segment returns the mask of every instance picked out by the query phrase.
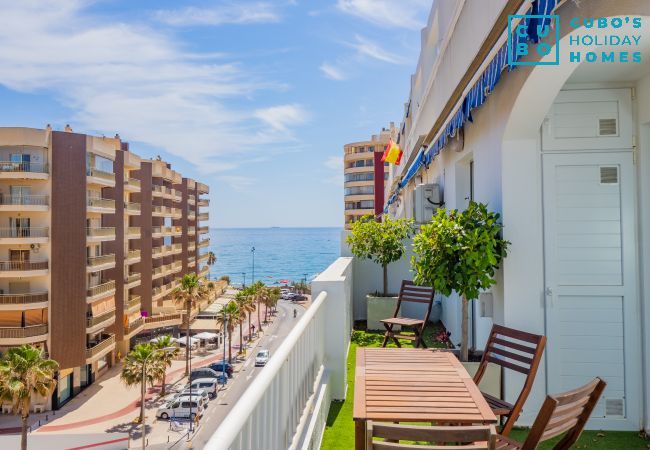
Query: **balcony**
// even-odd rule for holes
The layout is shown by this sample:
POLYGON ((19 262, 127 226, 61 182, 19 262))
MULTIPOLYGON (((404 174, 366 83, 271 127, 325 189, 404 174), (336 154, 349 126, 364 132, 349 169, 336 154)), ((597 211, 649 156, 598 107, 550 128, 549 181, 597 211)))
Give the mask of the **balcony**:
POLYGON ((133 264, 141 261, 141 250, 137 249, 137 250, 129 250, 125 258, 125 262, 128 264, 133 264))
POLYGON ((115 200, 110 199, 96 198, 87 198, 87 212, 93 213, 106 214, 115 214, 115 200))
POLYGON ((152 290, 152 300, 156 301, 162 298, 173 291, 177 284, 176 282, 171 282, 164 285, 155 287, 152 290))
POLYGON ((49 230, 47 227, 0 227, 0 244, 27 244, 46 243, 48 242, 49 230))
POLYGON ((139 239, 141 236, 141 228, 139 227, 127 227, 125 231, 126 237, 128 239, 139 239))
POLYGON ((199 200, 197 204, 200 207, 205 207, 209 206, 209 199, 208 199, 203 198, 199 200))
POLYGON ((95 272, 110 269, 115 267, 116 263, 114 254, 108 254, 106 255, 92 256, 87 258, 87 272, 95 272))
POLYGON ((188 266, 192 267, 196 265, 196 258, 194 257, 189 257, 188 260, 188 266))
POLYGON ((124 287, 128 289, 135 287, 141 284, 141 273, 137 272, 132 272, 126 276, 124 283, 125 285, 124 287))
POLYGON ((188 216, 188 220, 190 220, 192 221, 196 219, 196 214, 195 212, 190 210, 187 215, 188 216))
POLYGON ((313 303, 298 320, 289 334, 272 355, 264 370, 258 375, 255 384, 258 388, 246 390, 220 424, 204 448, 208 450, 222 450, 239 447, 240 443, 246 443, 240 448, 291 448, 296 445, 300 448, 319 448, 321 434, 325 427, 331 400, 344 400, 347 386, 347 357, 352 329, 352 297, 353 287, 351 258, 340 258, 313 281, 312 286, 313 303), (281 417, 277 417, 278 411, 284 411, 281 417))
POLYGON ((0 294, 0 310, 5 310, 9 309, 13 310, 20 309, 29 309, 44 308, 48 306, 48 301, 49 297, 47 292, 36 292, 32 293, 10 294, 0 294))
POLYGON ((156 267, 152 269, 152 280, 155 280, 164 276, 166 271, 166 267, 167 266, 163 265, 162 266, 156 267))
POLYGON ((195 195, 189 193, 187 202, 192 205, 196 204, 196 199, 195 195))
POLYGON ((48 324, 39 324, 25 327, 4 327, 0 328, 0 345, 6 346, 27 344, 45 341, 48 335, 48 324))
POLYGON ((200 271, 198 274, 199 277, 207 277, 209 273, 209 268, 208 266, 204 266, 200 271))
POLYGON ((124 191, 129 192, 140 192, 141 188, 141 184, 140 180, 133 178, 126 178, 124 181, 124 191))
POLYGON ((181 226, 174 226, 172 227, 171 228, 170 235, 173 236, 181 236, 183 231, 181 226))
POLYGON ((197 189, 199 194, 208 194, 209 192, 209 186, 203 183, 197 182, 196 185, 197 185, 197 189))
POLYGON ((136 309, 140 309, 141 305, 141 297, 138 295, 130 295, 128 299, 125 303, 124 306, 125 312, 131 312, 136 309))
POLYGON ((199 235, 200 234, 205 234, 209 233, 209 227, 207 226, 202 226, 198 228, 199 235))
POLYGON ((164 228, 166 227, 154 226, 156 227, 152 227, 152 237, 154 238, 158 238, 163 237, 164 233, 164 228))
POLYGON ((49 177, 49 167, 47 163, 22 162, 0 161, 0 179, 12 179, 47 180, 49 177))
POLYGON ((102 298, 114 295, 116 291, 115 283, 114 279, 95 286, 89 287, 87 290, 87 295, 86 299, 88 303, 89 303, 102 298))
POLYGON ((93 242, 112 241, 116 239, 116 231, 114 227, 91 227, 87 229, 87 242, 93 242))
POLYGON ((194 252, 196 249, 196 244, 195 242, 191 242, 189 243, 188 244, 188 252, 194 252))
POLYGON ((88 342, 86 350, 86 365, 96 361, 107 354, 114 349, 115 345, 115 334, 102 334, 96 341, 88 342))
POLYGON ((197 244, 198 249, 199 248, 203 248, 208 247, 210 242, 209 237, 208 239, 204 239, 197 244))
POLYGON ((124 328, 124 334, 125 338, 129 338, 136 333, 144 329, 145 321, 145 317, 139 317, 132 321, 128 323, 124 328))
POLYGON ((174 243, 176 244, 172 244, 171 247, 170 253, 173 254, 180 254, 182 251, 182 244, 180 243, 174 243))
POLYGON ((42 261, 23 260, 21 261, 0 261, 0 278, 12 277, 19 277, 42 276, 48 274, 48 260, 42 261))
POLYGON ((203 213, 198 214, 198 220, 201 221, 205 221, 209 220, 209 213, 205 212, 203 213))
POLYGON ((182 313, 172 313, 170 314, 159 314, 149 317, 144 317, 144 329, 148 330, 165 327, 174 326, 178 326, 182 324, 182 313))
POLYGON ((181 202, 182 200, 182 194, 180 191, 176 190, 174 190, 172 196, 173 200, 176 202, 181 202))
POLYGON ((132 202, 129 202, 125 203, 125 212, 128 214, 135 215, 139 215, 141 212, 141 204, 139 203, 132 202))
POLYGON ((205 253, 201 255, 200 254, 198 260, 199 262, 203 262, 207 260, 209 258, 209 254, 207 253, 205 253))
POLYGON ((167 214, 171 215, 173 219, 174 218, 179 219, 182 217, 182 211, 180 208, 176 208, 172 207, 173 208, 167 208, 167 214))
POLYGON ((95 333, 115 323, 116 318, 115 315, 115 311, 114 309, 96 316, 91 316, 87 317, 86 330, 87 334, 95 333))
POLYGON ((29 212, 46 212, 49 208, 49 196, 45 195, 4 195, 0 194, 0 211, 16 212, 20 211, 29 212))
POLYGON ((115 187, 115 174, 110 172, 103 171, 95 168, 87 169, 87 183, 107 187, 115 187))
POLYGON ((159 185, 152 185, 152 196, 155 197, 162 197, 164 192, 164 187, 159 185))
POLYGON ((195 226, 190 226, 189 228, 188 226, 187 233, 189 235, 194 235, 196 234, 196 230, 195 226))

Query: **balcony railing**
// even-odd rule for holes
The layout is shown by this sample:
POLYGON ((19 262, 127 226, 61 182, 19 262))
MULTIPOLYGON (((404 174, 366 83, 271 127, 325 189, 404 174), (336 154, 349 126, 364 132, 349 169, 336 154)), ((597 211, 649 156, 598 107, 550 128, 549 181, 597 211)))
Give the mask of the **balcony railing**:
POLYGON ((141 228, 139 227, 127 227, 126 232, 127 235, 131 235, 132 236, 136 235, 140 235, 141 231, 141 228))
POLYGON ((111 181, 114 182, 115 180, 115 174, 113 173, 94 168, 91 168, 87 170, 87 176, 89 176, 102 179, 107 181, 111 181))
POLYGON ((125 205, 125 209, 129 212, 136 213, 140 213, 141 211, 141 205, 140 203, 132 202, 127 202, 125 205))
POLYGON ((0 238, 39 238, 48 237, 49 233, 49 229, 46 227, 0 227, 0 238))
POLYGON ((199 248, 203 248, 209 246, 209 239, 205 239, 201 241, 200 241, 197 246, 199 248))
POLYGON ((144 326, 145 322, 145 318, 144 317, 140 317, 129 323, 124 327, 124 335, 128 335, 136 331, 144 326))
POLYGON ((49 167, 47 163, 21 162, 4 161, 0 161, 0 172, 16 172, 39 173, 49 173, 49 167))
POLYGON ((101 339, 99 342, 91 343, 87 344, 86 355, 86 359, 92 358, 96 356, 111 346, 115 343, 115 337, 113 334, 101 335, 101 339))
POLYGON ((48 302, 48 292, 39 292, 37 293, 8 294, 0 294, 0 305, 21 305, 48 302))
POLYGON ((128 274, 125 279, 125 283, 128 284, 130 284, 137 281, 141 279, 141 273, 137 272, 133 272, 133 273, 128 274))
POLYGON ((314 301, 273 354, 263 370, 238 400, 203 448, 207 450, 224 450, 229 449, 250 450, 262 448, 318 448, 319 440, 326 423, 330 401, 344 399, 347 384, 346 375, 347 364, 346 359, 350 342, 352 319, 352 258, 340 258, 313 281, 312 288, 314 301))
POLYGON ((209 206, 209 199, 200 199, 197 204, 199 205, 197 206, 209 206))
POLYGON ((95 228, 89 227, 91 228, 87 228, 87 237, 108 237, 115 236, 116 232, 114 227, 93 227, 95 228))
POLYGON ((25 260, 21 261, 0 261, 0 271, 24 271, 47 270, 48 268, 48 261, 36 261, 25 260))
POLYGON ((182 320, 182 314, 180 313, 175 313, 171 314, 162 314, 145 318, 145 323, 147 324, 164 322, 172 320, 182 320))
POLYGON ((198 232, 201 234, 204 234, 209 233, 209 227, 207 226, 202 226, 198 228, 198 232))
POLYGON ((125 186, 129 186, 140 190, 141 184, 140 180, 132 178, 128 178, 124 180, 124 182, 125 186))
POLYGON ((188 197, 188 203, 190 204, 194 204, 196 203, 196 199, 195 195, 189 194, 188 197))
POLYGON ((41 324, 37 325, 23 327, 4 327, 0 328, 0 339, 17 339, 26 338, 44 335, 48 333, 48 324, 41 324))
POLYGON ((188 234, 190 235, 194 235, 196 232, 196 228, 194 226, 190 226, 189 228, 188 226, 188 234))
MULTIPOLYGON (((201 221, 205 221, 209 220, 209 214, 207 213, 202 213, 198 214, 198 220, 201 221)), ((201 228, 203 228, 202 226, 201 228)))
POLYGON ((9 205, 32 206, 49 206, 49 196, 45 195, 0 195, 0 205, 9 205))
POLYGON ((134 259, 141 258, 141 250, 137 249, 138 250, 132 250, 128 251, 126 259, 129 260, 134 259))
POLYGON ((93 316, 87 317, 87 328, 90 328, 97 325, 107 321, 111 319, 113 317, 114 319, 115 314, 115 310, 111 310, 101 314, 97 316, 93 316))
POLYGON ((92 256, 87 258, 87 265, 90 267, 95 267, 107 264, 115 264, 115 254, 108 254, 106 255, 92 256))
POLYGON ((113 280, 100 284, 96 286, 90 287, 87 290, 87 297, 93 297, 110 292, 111 290, 115 290, 115 282, 116 281, 113 280))
POLYGON ((131 295, 127 301, 125 303, 125 310, 129 310, 141 304, 141 296, 137 295, 131 295))
POLYGON ((182 244, 180 243, 176 243, 171 245, 171 252, 176 253, 181 252, 182 250, 182 244))
POLYGON ((98 198, 88 198, 87 201, 87 206, 89 207, 109 209, 115 209, 115 200, 110 199, 98 198))

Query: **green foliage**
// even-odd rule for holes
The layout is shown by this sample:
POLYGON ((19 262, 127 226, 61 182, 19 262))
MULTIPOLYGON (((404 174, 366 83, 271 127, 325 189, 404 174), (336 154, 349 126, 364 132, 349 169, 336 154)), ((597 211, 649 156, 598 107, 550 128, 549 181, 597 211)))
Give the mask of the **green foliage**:
POLYGON ((414 255, 411 262, 415 272, 414 281, 419 284, 431 286, 440 293, 448 297, 454 290, 468 300, 477 299, 481 290, 487 289, 495 283, 494 274, 506 254, 509 243, 501 238, 502 227, 499 214, 488 211, 486 205, 470 201, 468 208, 464 211, 439 209, 430 223, 422 225, 420 233, 415 236, 413 244, 414 255))
POLYGON ((224 275, 220 277, 219 280, 224 281, 226 281, 227 284, 230 284, 230 280, 231 281, 229 276, 228 275, 224 275))
POLYGON ((207 253, 208 257, 206 262, 208 266, 211 266, 215 264, 217 260, 217 258, 213 251, 208 251, 207 253))
POLYGON ((353 255, 359 258, 372 260, 383 267, 400 259, 403 255, 406 249, 403 241, 413 234, 413 219, 400 219, 394 220, 386 216, 382 222, 376 222, 372 216, 366 216, 352 224, 351 232, 348 236, 346 240, 353 255))

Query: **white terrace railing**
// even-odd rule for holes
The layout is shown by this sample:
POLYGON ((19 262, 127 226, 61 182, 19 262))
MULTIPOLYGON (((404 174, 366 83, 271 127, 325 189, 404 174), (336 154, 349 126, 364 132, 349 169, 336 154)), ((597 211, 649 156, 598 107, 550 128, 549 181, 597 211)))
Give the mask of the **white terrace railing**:
POLYGON ((306 311, 257 377, 240 398, 205 446, 205 450, 256 450, 260 449, 277 450, 294 449, 306 450, 319 449, 331 400, 345 398, 346 384, 346 361, 350 340, 352 320, 352 258, 340 258, 312 282, 313 302, 306 311))

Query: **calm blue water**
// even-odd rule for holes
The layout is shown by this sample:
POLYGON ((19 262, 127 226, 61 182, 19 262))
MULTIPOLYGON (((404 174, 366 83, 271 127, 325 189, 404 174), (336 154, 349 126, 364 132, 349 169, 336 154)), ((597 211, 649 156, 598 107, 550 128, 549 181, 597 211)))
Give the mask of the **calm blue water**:
POLYGON ((217 261, 211 269, 211 278, 217 278, 223 275, 229 275, 233 284, 241 284, 243 280, 242 272, 246 273, 246 285, 252 281, 253 263, 251 248, 255 246, 255 280, 261 280, 270 286, 282 279, 297 281, 305 277, 310 280, 329 266, 340 255, 340 228, 214 228, 210 230, 211 243, 210 248, 217 257, 217 261))

